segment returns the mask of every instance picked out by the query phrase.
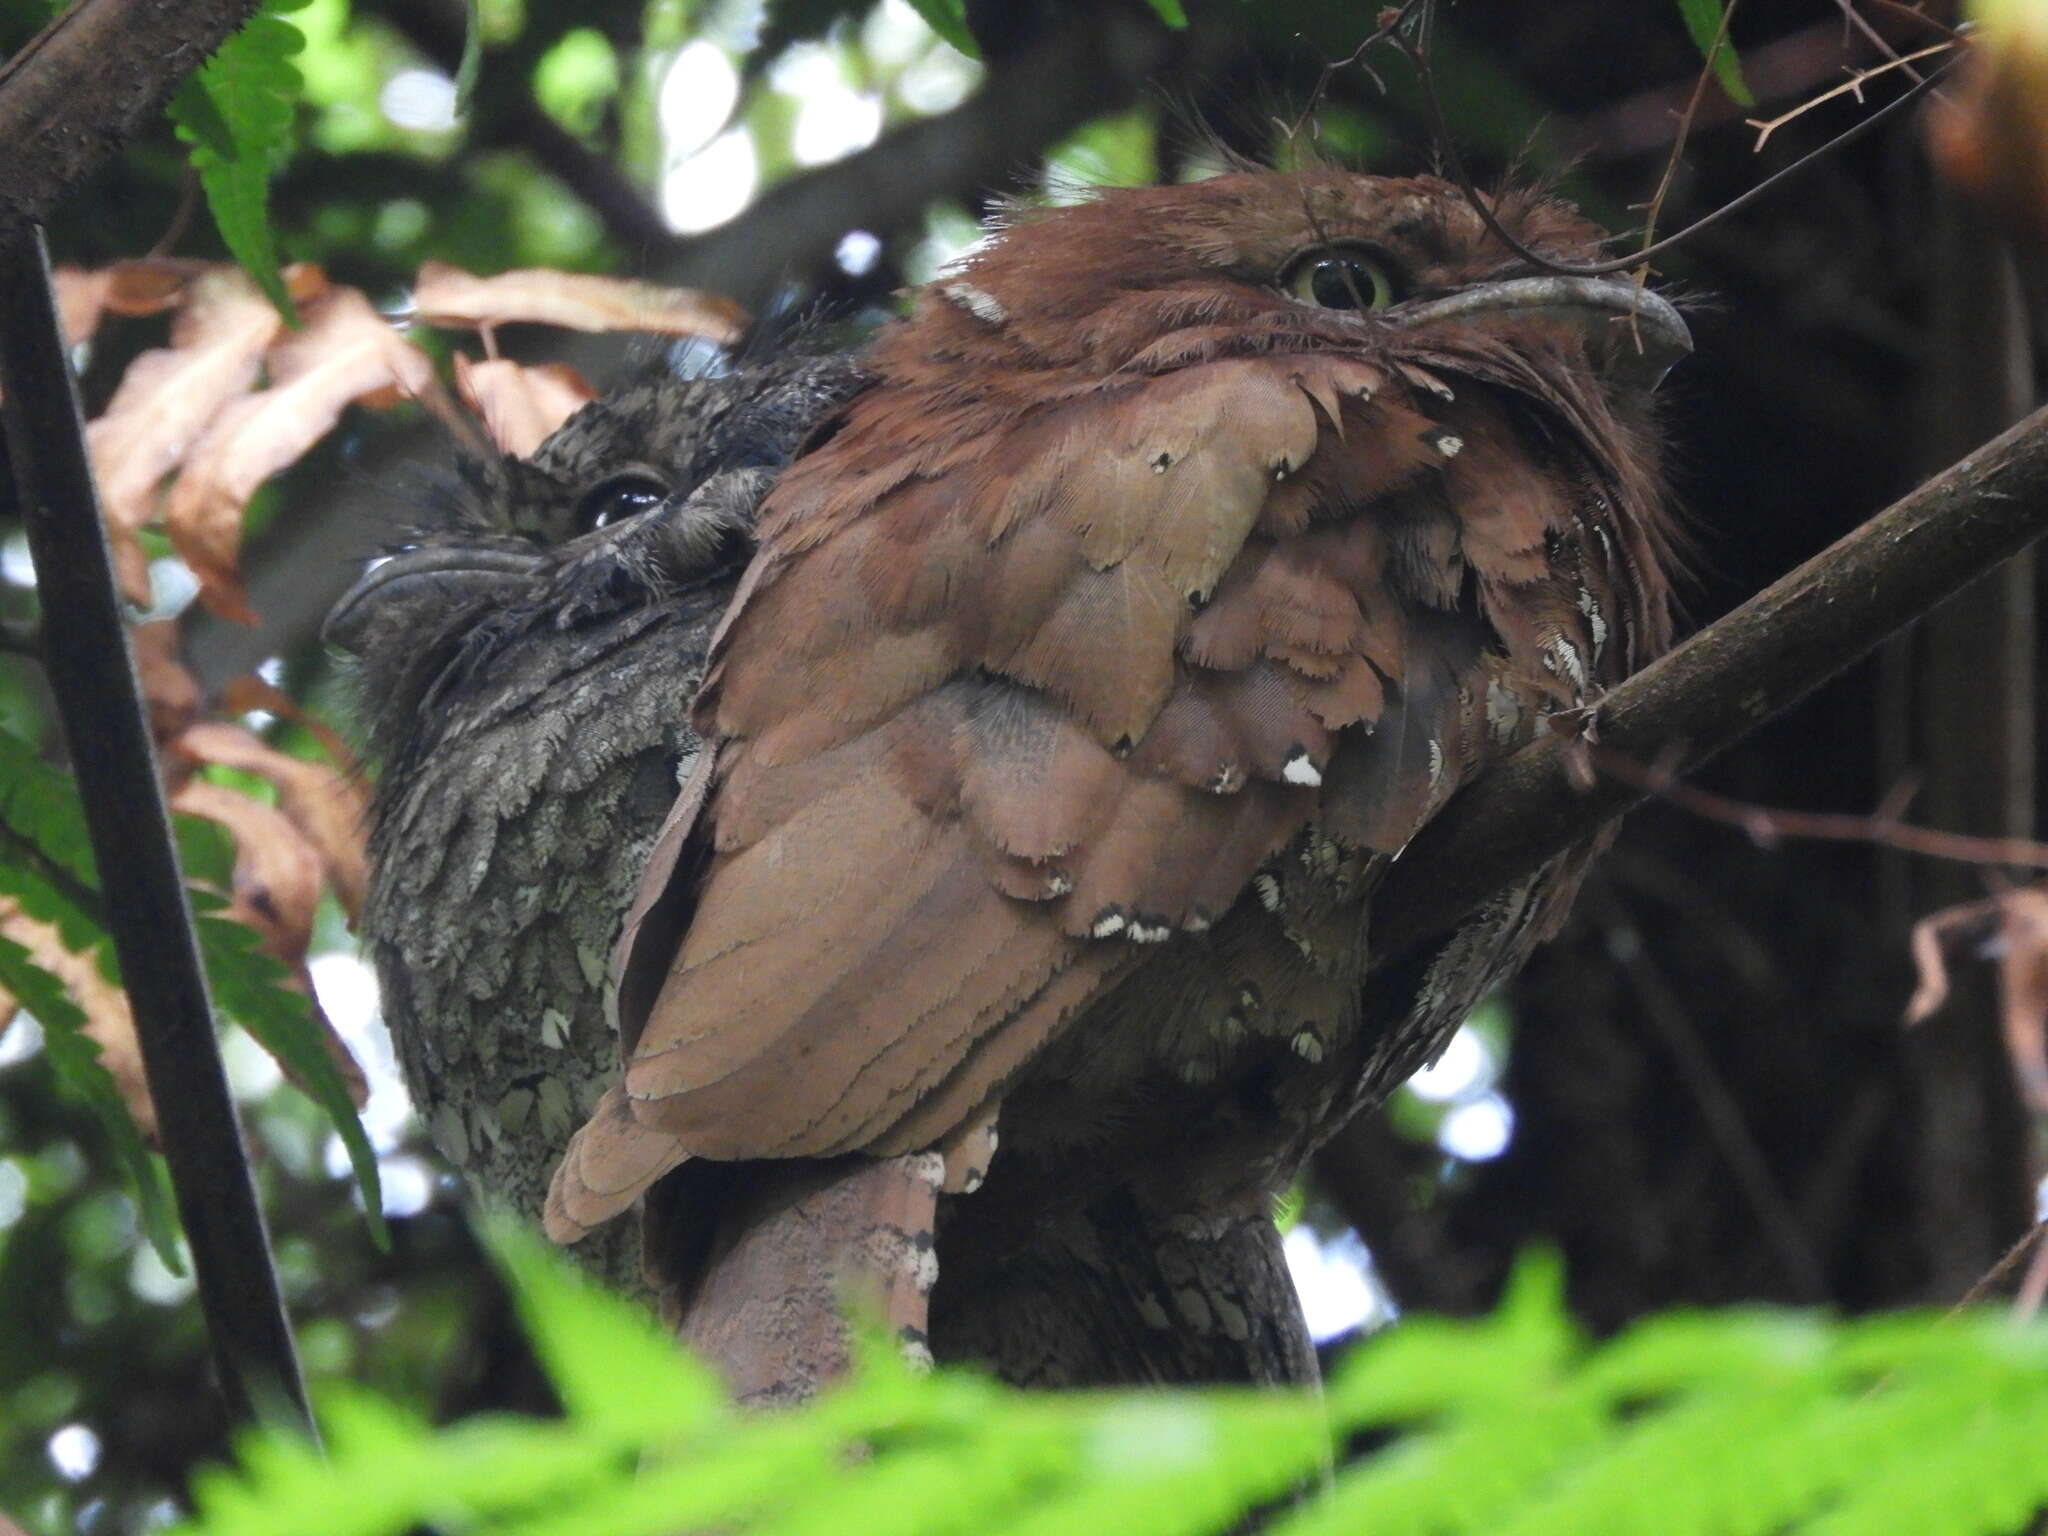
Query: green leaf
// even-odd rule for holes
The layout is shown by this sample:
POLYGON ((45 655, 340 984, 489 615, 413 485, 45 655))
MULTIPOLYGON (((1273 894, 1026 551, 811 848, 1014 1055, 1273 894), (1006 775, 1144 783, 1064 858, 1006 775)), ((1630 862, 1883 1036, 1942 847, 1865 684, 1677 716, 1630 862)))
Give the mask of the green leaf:
POLYGON ((224 900, 214 893, 194 888, 189 894, 209 986, 216 1004, 293 1074, 294 1080, 324 1113, 343 1142, 362 1195, 367 1222, 378 1247, 389 1249, 389 1236, 382 1212, 381 1183, 377 1160, 339 1070, 327 1050, 321 1028, 305 996, 285 986, 285 966, 259 947, 259 936, 246 925, 221 915, 224 900))
POLYGON ((1181 29, 1187 27, 1187 17, 1181 0, 1148 0, 1152 8, 1167 25, 1175 29, 1181 29))
POLYGON ((1702 55, 1710 64, 1717 81, 1731 100, 1744 107, 1755 107, 1755 99, 1743 79, 1737 54, 1731 42, 1722 35, 1725 0, 1678 0, 1679 8, 1689 34, 1702 55))
POLYGON ((292 326, 299 324, 286 287, 268 214, 269 178, 292 152, 296 107, 304 82, 292 58, 303 48, 303 35, 280 15, 303 6, 309 0, 270 0, 172 99, 169 114, 180 138, 191 147, 190 162, 198 173, 216 223, 230 251, 292 326))
POLYGON ((960 52, 971 58, 980 58, 979 48, 965 20, 965 0, 908 0, 913 9, 940 38, 960 52))
POLYGON ((39 759, 31 745, 10 732, 0 731, 0 894, 15 898, 30 916, 55 925, 66 948, 80 952, 99 950, 102 970, 111 981, 119 978, 99 901, 97 874, 83 812, 72 779, 39 759))
POLYGON ((456 98, 454 113, 459 117, 467 116, 470 112, 482 62, 482 30, 479 0, 465 0, 465 20, 464 45, 455 78, 456 98))
POLYGON ((148 1150, 113 1078, 100 1059, 100 1046, 85 1033, 87 1019, 60 979, 36 963, 26 947, 0 935, 0 990, 11 994, 44 1028, 44 1052, 64 1092, 93 1115, 129 1176, 137 1201, 142 1230, 167 1270, 181 1276, 185 1271, 178 1250, 179 1227, 162 1159, 148 1150))

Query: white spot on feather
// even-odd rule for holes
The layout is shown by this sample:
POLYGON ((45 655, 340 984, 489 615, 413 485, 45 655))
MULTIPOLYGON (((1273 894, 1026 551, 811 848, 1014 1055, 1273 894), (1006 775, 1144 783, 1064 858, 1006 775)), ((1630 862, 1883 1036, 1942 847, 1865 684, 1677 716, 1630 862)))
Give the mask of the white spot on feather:
POLYGON ((1585 691, 1588 681, 1583 663, 1575 647, 1562 635, 1554 635, 1545 645, 1544 665, 1555 674, 1565 678, 1581 695, 1585 691))
POLYGON ((559 1008, 548 1007, 541 1017, 540 1039, 545 1048, 559 1050, 565 1047, 570 1020, 559 1008))
POLYGON ((1123 930, 1126 925, 1126 918, 1122 912, 1112 908, 1098 915, 1091 926, 1090 931, 1091 936, 1097 938, 1109 938, 1123 930))
POLYGON ((1462 437, 1454 433, 1442 432, 1435 437, 1435 445, 1445 458, 1453 458, 1461 452, 1464 445, 1462 437))
POLYGON ((1153 923, 1134 918, 1129 924, 1126 936, 1133 943, 1145 944, 1164 942, 1171 934, 1171 927, 1163 922, 1153 923))
POLYGON ((1582 587, 1579 592, 1578 607, 1588 621, 1593 644, 1594 661, 1598 664, 1609 632, 1607 624, 1590 589, 1582 587))
POLYGON ((1310 1030, 1302 1030, 1293 1035, 1290 1041, 1290 1045, 1293 1051, 1304 1060, 1312 1064, 1319 1064, 1324 1058, 1324 1045, 1319 1036, 1310 1030))
POLYGON ((1303 748, 1295 747, 1283 763, 1281 777, 1288 783, 1305 787, 1319 787, 1323 781, 1322 773, 1303 748))
POLYGON ((955 281, 945 284, 940 290, 944 297, 986 323, 992 325, 1002 325, 1007 319, 1007 312, 999 301, 986 290, 965 281, 955 281))
POLYGON ((1260 904, 1267 912, 1278 912, 1281 902, 1281 892, 1279 882, 1276 877, 1268 873, 1262 873, 1254 876, 1252 884, 1260 904))

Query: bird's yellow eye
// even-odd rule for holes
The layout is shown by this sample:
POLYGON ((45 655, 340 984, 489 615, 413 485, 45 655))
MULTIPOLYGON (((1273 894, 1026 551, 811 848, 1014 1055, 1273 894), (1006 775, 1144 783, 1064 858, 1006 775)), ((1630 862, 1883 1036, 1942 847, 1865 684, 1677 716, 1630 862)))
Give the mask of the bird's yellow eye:
POLYGON ((1334 310, 1371 310, 1383 308, 1394 301, 1394 284, 1385 266, 1369 254, 1353 248, 1324 246, 1312 249, 1294 260, 1283 275, 1283 288, 1294 299, 1316 307, 1334 310))

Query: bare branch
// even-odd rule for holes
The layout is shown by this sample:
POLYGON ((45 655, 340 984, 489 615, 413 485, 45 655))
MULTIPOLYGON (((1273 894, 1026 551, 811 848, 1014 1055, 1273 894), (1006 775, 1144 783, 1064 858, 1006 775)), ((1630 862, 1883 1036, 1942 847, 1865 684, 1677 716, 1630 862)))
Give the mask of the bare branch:
POLYGON ((0 223, 0 377, 11 468, 38 577, 45 669, 74 762, 110 928, 127 986, 142 1054, 224 1394, 238 1419, 277 1406, 310 1431, 304 1388, 214 1031, 213 1013, 175 851, 143 703, 129 649, 39 226, 0 223))
POLYGON ((2048 870, 2048 844, 2025 839, 1970 835, 1899 823, 1895 814, 1882 810, 1869 816, 1772 808, 1734 799, 1681 782, 1663 765, 1645 764, 1600 743, 1581 740, 1579 749, 1594 769, 1700 817, 1742 831, 1760 845, 1769 846, 1786 839, 1865 843, 1915 855, 1983 866, 2016 866, 2048 870))
POLYGON ((256 11, 261 0, 194 0, 171 6, 156 0, 84 0, 56 18, 0 68, 0 143, 7 147, 6 166, 0 173, 0 223, 44 221, 64 195, 86 178, 160 109, 182 80, 256 11))

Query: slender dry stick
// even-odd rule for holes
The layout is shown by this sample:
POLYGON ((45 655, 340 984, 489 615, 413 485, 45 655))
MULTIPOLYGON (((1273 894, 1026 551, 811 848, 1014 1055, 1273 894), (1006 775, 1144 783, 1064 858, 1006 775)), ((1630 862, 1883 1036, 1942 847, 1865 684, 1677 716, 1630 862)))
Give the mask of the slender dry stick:
POLYGON ((1919 856, 1985 866, 2015 866, 2048 870, 2048 843, 2024 839, 1955 833, 1900 823, 1894 814, 1882 811, 1869 816, 1768 807, 1717 794, 1677 780, 1667 767, 1642 763, 1599 743, 1583 742, 1581 748, 1593 768, 1701 818, 1738 829, 1765 847, 1783 839, 1835 841, 1876 845, 1919 856))
POLYGON ((1757 130, 1758 136, 1753 149, 1760 152, 1774 131, 1829 101, 1847 93, 1862 103, 1862 89, 1869 82, 1893 71, 1902 71, 1922 86, 1930 86, 1933 82, 1912 69, 1910 64, 1922 59, 1954 51, 1959 44, 1945 41, 1867 69, 1851 71, 1850 78, 1772 119, 1745 119, 1746 125, 1757 130))
POLYGON ((74 763, 110 929, 124 978, 221 1385, 231 1413, 241 1419, 283 1410, 311 1431, 311 1419, 263 1221, 215 1038, 213 1017, 111 565, 39 226, 0 224, 0 372, 9 460, 38 578, 44 665, 74 763))
POLYGON ((1452 182, 1492 235, 1521 260, 1542 271, 1569 276, 1603 276, 1633 268, 1667 252, 1774 191, 1782 183, 1865 136, 1931 91, 1946 72, 1932 74, 1842 133, 1676 233, 1628 255, 1601 262, 1578 264, 1560 263, 1529 248, 1501 224, 1489 203, 1478 191, 1464 163, 1434 81, 1427 51, 1394 32, 1386 40, 1404 54, 1416 71, 1434 137, 1452 182))
MULTIPOLYGON (((2013 427, 1610 692, 1595 711, 1594 734, 1601 747, 1674 774, 1704 763, 1791 705, 1971 581, 2048 531, 2048 409, 2013 427)), ((1447 931, 1471 911, 1647 797, 1648 789, 1605 775, 1585 784, 1579 742, 1554 735, 1515 754, 1471 786, 1416 838, 1411 853, 1393 866, 1375 904, 1375 952, 1387 959, 1447 931)))
MULTIPOLYGON (((1646 250, 1656 247, 1655 229, 1665 201, 1674 182, 1694 123, 1713 72, 1715 60, 1727 43, 1728 30, 1739 0, 1726 0, 1715 36, 1707 51, 1688 102, 1680 117, 1678 129, 1647 211, 1643 232, 1643 243, 1646 250)), ((1638 290, 1646 283, 1652 268, 1645 260, 1634 275, 1638 290)))

